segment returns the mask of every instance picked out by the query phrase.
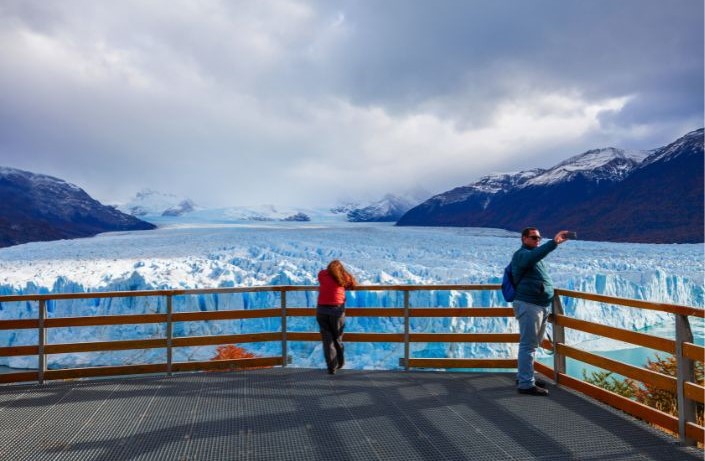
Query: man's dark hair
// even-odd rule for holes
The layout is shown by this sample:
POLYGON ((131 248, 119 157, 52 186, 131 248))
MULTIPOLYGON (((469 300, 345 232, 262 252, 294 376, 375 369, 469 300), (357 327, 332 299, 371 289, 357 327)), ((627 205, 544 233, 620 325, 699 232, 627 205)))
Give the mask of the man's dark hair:
POLYGON ((531 231, 537 231, 539 230, 535 227, 527 227, 522 230, 522 237, 527 237, 531 231))

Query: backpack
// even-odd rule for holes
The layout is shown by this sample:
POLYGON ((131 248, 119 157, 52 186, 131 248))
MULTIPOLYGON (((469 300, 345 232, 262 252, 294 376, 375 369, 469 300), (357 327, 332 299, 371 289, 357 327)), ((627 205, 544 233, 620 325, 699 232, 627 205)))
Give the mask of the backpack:
POLYGON ((502 294, 506 302, 511 302, 515 299, 516 293, 515 284, 513 280, 511 267, 511 263, 505 267, 502 280, 501 287, 502 294))

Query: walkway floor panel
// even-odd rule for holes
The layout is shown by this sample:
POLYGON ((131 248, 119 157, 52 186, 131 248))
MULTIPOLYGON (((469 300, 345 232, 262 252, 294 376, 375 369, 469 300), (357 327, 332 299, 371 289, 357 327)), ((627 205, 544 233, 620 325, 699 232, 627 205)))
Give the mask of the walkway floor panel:
POLYGON ((141 460, 502 460, 703 460, 703 451, 680 446, 678 441, 627 415, 567 389, 549 386, 549 398, 519 395, 514 388, 514 374, 377 371, 343 370, 333 377, 320 370, 293 368, 275 368, 232 372, 183 374, 170 377, 157 376, 0 387, 0 460, 97 460, 136 461, 141 460))

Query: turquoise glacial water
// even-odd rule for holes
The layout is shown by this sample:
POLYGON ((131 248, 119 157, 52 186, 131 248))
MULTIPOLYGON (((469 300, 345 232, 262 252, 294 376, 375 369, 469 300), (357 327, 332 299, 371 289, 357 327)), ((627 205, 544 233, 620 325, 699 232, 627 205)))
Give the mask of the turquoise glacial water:
MULTIPOLYGON (((627 347, 625 348, 593 351, 595 354, 632 365, 644 367, 649 359, 654 360, 657 355, 663 357, 670 356, 667 353, 643 347, 627 347)), ((568 358, 566 361, 566 370, 568 375, 578 378, 582 378, 583 370, 589 374, 596 371, 605 371, 603 369, 568 358)), ((675 324, 670 322, 640 330, 640 332, 656 336, 675 339, 675 324)), ((693 333, 693 343, 701 346, 705 345, 705 321, 701 319, 691 319, 691 329, 693 333)), ((541 357, 537 361, 553 367, 553 356, 541 357)), ((590 351, 590 349, 576 345, 575 347, 590 351)), ((614 377, 624 378, 615 374, 614 377)))

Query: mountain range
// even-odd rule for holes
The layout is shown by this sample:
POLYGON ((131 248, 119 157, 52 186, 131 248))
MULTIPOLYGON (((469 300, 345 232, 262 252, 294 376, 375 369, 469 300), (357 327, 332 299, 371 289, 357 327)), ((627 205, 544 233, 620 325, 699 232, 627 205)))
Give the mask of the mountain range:
POLYGON ((141 217, 152 215, 165 216, 180 216, 198 209, 197 205, 190 199, 160 192, 150 189, 144 189, 137 193, 135 197, 127 203, 117 206, 120 211, 134 216, 141 217))
POLYGON ((625 242, 660 243, 690 243, 703 242, 704 221, 703 216, 703 128, 687 134, 667 146, 648 151, 629 151, 613 148, 595 149, 570 158, 548 169, 538 169, 486 176, 474 183, 439 194, 411 209, 399 219, 396 225, 493 227, 516 231, 528 226, 539 227, 546 236, 563 229, 576 230, 580 239, 625 242))
POLYGON ((34 241, 43 241, 91 236, 108 231, 143 230, 152 229, 156 226, 119 211, 112 207, 103 205, 91 197, 79 187, 57 178, 6 167, 0 167, 0 247, 4 247, 34 241))
POLYGON ((347 210, 346 216, 348 221, 353 222, 395 222, 402 217, 405 213, 416 205, 419 201, 412 198, 394 194, 385 194, 383 198, 367 205, 358 205, 347 210))
POLYGON ((296 207, 279 207, 272 205, 240 206, 212 209, 207 209, 196 205, 193 200, 167 193, 146 189, 139 192, 128 202, 118 206, 120 210, 131 215, 152 221, 162 221, 161 217, 181 217, 187 220, 215 220, 223 222, 238 221, 301 221, 340 220, 352 222, 396 222, 403 214, 430 195, 419 188, 404 195, 394 194, 387 194, 377 201, 367 202, 345 201, 331 208, 316 209, 296 207))
POLYGON ((102 232, 153 229, 154 225, 139 218, 168 223, 175 219, 213 222, 254 221, 335 221, 370 222, 397 221, 398 226, 456 226, 487 227, 518 231, 527 226, 539 227, 546 236, 563 229, 575 230, 581 239, 604 241, 656 243, 703 243, 704 218, 703 207, 703 128, 688 134, 666 146, 648 151, 625 150, 613 148, 595 149, 570 158, 550 168, 490 175, 470 184, 434 196, 422 202, 412 194, 401 195, 387 194, 380 201, 364 204, 349 202, 330 209, 279 208, 269 205, 215 209, 203 209, 187 198, 145 190, 120 208, 102 205, 77 186, 53 177, 0 166, 0 247, 30 242, 91 236, 102 232))

